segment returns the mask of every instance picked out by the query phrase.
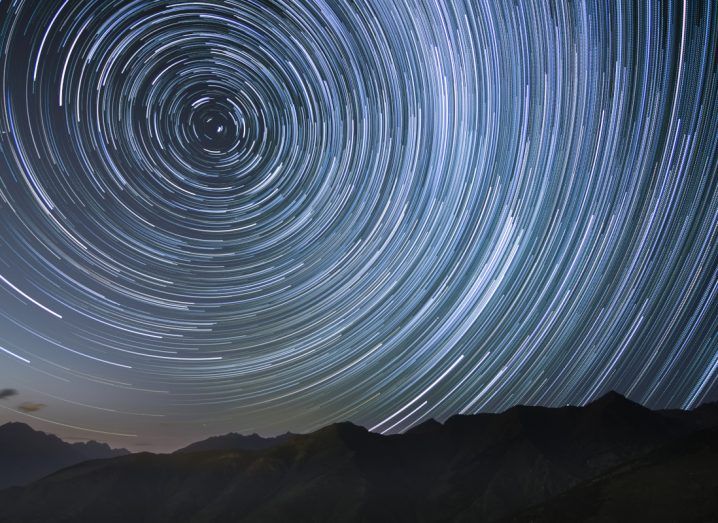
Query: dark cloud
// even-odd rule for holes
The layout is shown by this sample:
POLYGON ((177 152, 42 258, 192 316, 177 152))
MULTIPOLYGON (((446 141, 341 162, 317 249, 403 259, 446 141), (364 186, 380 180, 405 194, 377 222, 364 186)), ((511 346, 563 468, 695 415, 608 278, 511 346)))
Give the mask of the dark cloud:
POLYGON ((5 388, 0 390, 0 400, 8 398, 14 396, 18 394, 17 390, 9 388, 5 388))
POLYGON ((33 412, 37 412, 47 406, 41 403, 25 402, 18 406, 18 409, 24 412, 28 413, 33 412))

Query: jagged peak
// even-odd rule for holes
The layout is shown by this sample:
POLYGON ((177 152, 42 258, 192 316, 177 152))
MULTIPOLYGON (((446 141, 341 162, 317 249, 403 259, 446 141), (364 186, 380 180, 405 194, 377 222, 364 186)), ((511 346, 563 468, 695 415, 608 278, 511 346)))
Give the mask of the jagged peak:
POLYGON ((0 426, 0 430, 20 430, 36 432, 41 432, 34 429, 29 425, 21 422, 11 421, 0 426))
POLYGON ((595 406, 626 405, 633 405, 645 408, 629 399, 622 394, 614 390, 610 390, 610 391, 598 397, 587 404, 586 407, 595 406))
POLYGON ((347 438, 362 437, 370 433, 368 429, 362 426, 357 425, 351 422, 346 421, 332 424, 310 433, 302 435, 305 437, 311 437, 316 436, 333 438, 335 437, 344 440, 347 438))
POLYGON ((339 432, 348 432, 365 433, 369 430, 362 426, 353 423, 349 421, 342 421, 344 422, 339 422, 329 425, 323 429, 320 429, 320 431, 327 429, 330 429, 339 432))

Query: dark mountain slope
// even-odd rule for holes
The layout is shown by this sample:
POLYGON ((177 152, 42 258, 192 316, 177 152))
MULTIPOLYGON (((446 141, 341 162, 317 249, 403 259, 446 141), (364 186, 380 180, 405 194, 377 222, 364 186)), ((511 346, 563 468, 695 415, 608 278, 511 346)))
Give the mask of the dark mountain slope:
POLYGON ((684 410, 676 409, 655 411, 668 418, 684 420, 700 427, 707 428, 718 426, 718 402, 712 402, 703 404, 692 410, 684 410))
POLYGON ((620 466, 607 474, 578 486, 551 500, 507 520, 514 522, 555 522, 559 521, 626 522, 642 521, 663 522, 705 522, 718 520, 718 427, 690 435, 620 466))
POLYGON ((112 449, 107 444, 91 441, 84 443, 68 443, 53 435, 34 430, 26 424, 13 422, 0 426, 0 488, 16 485, 22 485, 68 466, 92 459, 100 459, 130 454, 126 449, 112 449))
POLYGON ((307 435, 289 435, 284 442, 264 449, 184 452, 168 455, 141 454, 75 465, 24 488, 0 492, 0 521, 145 521, 149 522, 260 521, 495 521, 547 500, 618 465, 699 430, 704 425, 688 416, 665 415, 645 408, 613 393, 583 408, 571 407, 556 409, 518 406, 503 413, 452 417, 445 423, 427 422, 403 435, 382 436, 348 423, 336 424, 307 435))

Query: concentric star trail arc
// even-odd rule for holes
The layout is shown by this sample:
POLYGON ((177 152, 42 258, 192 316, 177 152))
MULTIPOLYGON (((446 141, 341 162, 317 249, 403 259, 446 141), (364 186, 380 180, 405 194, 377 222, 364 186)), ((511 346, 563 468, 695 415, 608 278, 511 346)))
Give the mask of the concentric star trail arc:
POLYGON ((718 21, 715 2, 522 2, 335 0, 329 1, 1 0, 0 142, 0 378, 56 398, 59 408, 45 419, 113 434, 159 434, 167 427, 203 423, 207 430, 301 431, 347 418, 380 431, 401 431, 427 418, 528 404, 584 403, 612 387, 650 406, 693 406, 711 396, 718 379, 718 21))

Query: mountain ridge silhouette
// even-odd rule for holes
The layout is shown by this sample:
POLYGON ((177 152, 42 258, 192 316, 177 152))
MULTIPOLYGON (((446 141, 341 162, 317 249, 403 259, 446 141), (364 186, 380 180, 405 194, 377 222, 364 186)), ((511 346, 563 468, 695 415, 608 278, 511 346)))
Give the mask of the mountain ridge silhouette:
POLYGON ((653 411, 613 393, 581 407, 554 408, 517 406, 502 413, 452 416, 443 423, 431 419, 401 434, 382 435, 348 422, 330 425, 309 434, 286 434, 277 438, 231 434, 206 439, 170 454, 139 453, 77 464, 54 473, 27 486, 0 491, 0 522, 32 520, 51 522, 118 521, 312 521, 501 521, 521 514, 664 447, 718 425, 718 404, 707 404, 692 411, 653 411), (259 443, 261 448, 245 448, 259 443))

